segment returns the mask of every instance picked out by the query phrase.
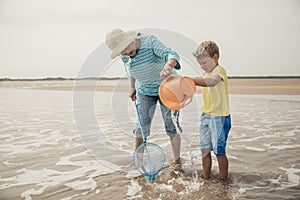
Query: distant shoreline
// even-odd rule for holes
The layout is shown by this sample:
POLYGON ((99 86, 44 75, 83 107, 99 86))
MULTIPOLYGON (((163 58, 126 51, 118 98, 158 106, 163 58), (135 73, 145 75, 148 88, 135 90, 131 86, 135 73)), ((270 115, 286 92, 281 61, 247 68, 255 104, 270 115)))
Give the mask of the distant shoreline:
MULTIPOLYGON (((41 90, 74 91, 72 90, 81 91, 93 91, 116 92, 128 92, 129 87, 126 78, 56 78, 46 78, 44 79, 0 79, 0 88, 15 88, 28 89, 41 90)), ((268 94, 273 95, 300 95, 300 76, 286 76, 276 77, 272 76, 264 77, 256 77, 252 76, 250 77, 229 77, 228 83, 229 93, 232 94, 258 94, 264 95, 268 94)), ((197 93, 202 93, 202 88, 197 86, 197 93)))
MULTIPOLYGON (((73 78, 55 77, 49 77, 45 78, 0 78, 0 81, 61 81, 80 80, 120 80, 127 79, 127 77, 99 77, 101 78, 95 77, 77 78, 73 78)), ((232 79, 300 79, 300 76, 230 76, 227 78, 232 79)))
POLYGON ((48 77, 46 78, 0 78, 0 81, 62 81, 79 80, 115 80, 126 79, 128 78, 118 77, 111 77, 113 78, 103 77, 99 78, 95 77, 79 78, 72 78, 54 77, 48 77))

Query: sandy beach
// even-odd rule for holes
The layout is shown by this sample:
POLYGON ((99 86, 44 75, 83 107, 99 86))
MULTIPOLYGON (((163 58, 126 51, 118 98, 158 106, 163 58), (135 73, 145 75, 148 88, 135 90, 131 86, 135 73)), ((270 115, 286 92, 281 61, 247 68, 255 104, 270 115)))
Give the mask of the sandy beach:
POLYGON ((127 92, 128 88, 127 80, 85 81, 0 81, 0 145, 1 158, 0 183, 0 199, 62 199, 66 200, 83 199, 158 199, 166 200, 177 199, 300 199, 300 189, 300 141, 300 79, 229 79, 229 85, 232 122, 233 126, 228 139, 227 153, 229 161, 229 180, 225 183, 219 181, 216 160, 213 156, 213 177, 207 181, 200 178, 201 170, 201 155, 199 149, 199 125, 202 100, 201 89, 195 95, 192 103, 181 110, 181 124, 183 128, 182 143, 183 173, 174 172, 171 165, 172 159, 170 144, 163 128, 159 108, 155 114, 150 141, 163 147, 166 157, 165 166, 154 182, 148 182, 136 170, 132 162, 133 144, 132 130, 135 126, 136 116, 132 102, 128 100, 127 92))
MULTIPOLYGON (((260 78, 249 78, 251 79, 243 78, 233 78, 228 80, 230 94, 254 94, 261 95, 259 94, 266 95, 300 95, 300 78, 266 78, 268 79, 260 78)), ((121 80, 122 82, 126 82, 122 85, 118 85, 117 88, 115 84, 109 85, 97 85, 96 88, 88 86, 83 86, 76 89, 85 90, 108 91, 124 92, 128 90, 127 80, 121 80)), ((54 90, 73 91, 74 86, 50 86, 46 87, 36 87, 32 89, 47 90, 54 90)), ((201 88, 197 87, 197 93, 201 93, 201 88)))

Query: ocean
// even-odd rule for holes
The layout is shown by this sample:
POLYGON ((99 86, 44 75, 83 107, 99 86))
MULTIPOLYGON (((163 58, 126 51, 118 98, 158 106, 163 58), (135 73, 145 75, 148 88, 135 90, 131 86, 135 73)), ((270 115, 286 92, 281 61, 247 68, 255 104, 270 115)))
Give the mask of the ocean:
POLYGON ((148 141, 156 144, 163 148, 166 156, 165 166, 154 181, 147 181, 135 168, 132 162, 134 147, 134 139, 132 131, 136 124, 136 116, 133 103, 129 99, 124 85, 126 81, 110 80, 105 81, 85 80, 76 85, 75 80, 51 81, 0 81, 0 88, 0 150, 1 154, 0 187, 0 199, 61 199, 65 200, 76 199, 300 199, 300 95, 230 95, 232 125, 227 144, 227 154, 229 162, 229 181, 219 182, 217 162, 213 154, 212 178, 208 180, 201 179, 201 155, 199 147, 199 130, 202 98, 201 94, 195 94, 192 103, 181 110, 182 144, 183 173, 174 172, 171 165, 172 155, 169 140, 165 133, 159 107, 157 108, 151 130, 151 135, 148 141), (98 84, 103 86, 114 85, 110 91, 95 91, 94 86, 98 84))

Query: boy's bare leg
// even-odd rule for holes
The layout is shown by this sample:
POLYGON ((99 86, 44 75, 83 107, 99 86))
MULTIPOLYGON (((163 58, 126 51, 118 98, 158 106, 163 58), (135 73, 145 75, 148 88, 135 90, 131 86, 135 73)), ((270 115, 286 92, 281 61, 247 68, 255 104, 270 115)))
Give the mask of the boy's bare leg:
POLYGON ((136 149, 139 145, 143 143, 143 138, 137 137, 135 137, 135 147, 136 149))
POLYGON ((202 155, 203 153, 202 160, 203 176, 204 179, 209 179, 210 177, 212 162, 212 160, 210 150, 209 151, 207 150, 202 150, 202 155))
POLYGON ((217 155, 218 165, 219 166, 220 178, 222 180, 227 180, 228 174, 228 160, 226 155, 217 155))
POLYGON ((170 136, 170 140, 173 153, 173 157, 175 162, 180 162, 180 154, 181 142, 181 138, 179 134, 175 135, 177 136, 170 136))

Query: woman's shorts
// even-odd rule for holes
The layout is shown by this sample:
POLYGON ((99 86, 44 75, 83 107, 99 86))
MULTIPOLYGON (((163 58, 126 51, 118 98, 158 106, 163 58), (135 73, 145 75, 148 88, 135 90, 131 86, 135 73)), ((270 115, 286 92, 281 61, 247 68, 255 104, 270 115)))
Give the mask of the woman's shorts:
MULTIPOLYGON (((159 96, 138 95, 137 98, 137 102, 138 110, 140 115, 144 136, 147 137, 150 135, 150 130, 151 124, 156 108, 157 103, 159 100, 162 117, 164 121, 165 128, 167 135, 172 136, 176 136, 174 135, 179 134, 183 131, 179 124, 179 111, 177 110, 171 110, 164 106, 162 102, 160 101, 159 96)), ((138 121, 136 127, 133 132, 136 136, 137 137, 142 137, 140 126, 138 121)))

